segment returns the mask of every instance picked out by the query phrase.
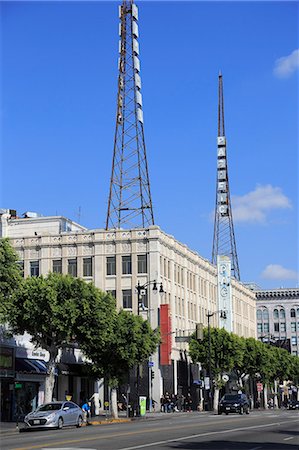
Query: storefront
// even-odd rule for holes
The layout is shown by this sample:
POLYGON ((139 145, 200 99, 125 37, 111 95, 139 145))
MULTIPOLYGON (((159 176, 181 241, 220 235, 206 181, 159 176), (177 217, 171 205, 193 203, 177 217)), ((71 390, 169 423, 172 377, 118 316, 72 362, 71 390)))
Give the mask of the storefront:
POLYGON ((47 366, 45 361, 33 359, 21 358, 15 358, 15 369, 16 373, 15 378, 15 420, 17 413, 20 420, 27 414, 36 408, 39 404, 43 403, 44 398, 45 378, 47 374, 47 366))
POLYGON ((0 376, 1 394, 0 417, 0 421, 9 421, 13 420, 13 416, 15 408, 14 384, 15 370, 15 355, 13 347, 6 347, 0 346, 0 376))

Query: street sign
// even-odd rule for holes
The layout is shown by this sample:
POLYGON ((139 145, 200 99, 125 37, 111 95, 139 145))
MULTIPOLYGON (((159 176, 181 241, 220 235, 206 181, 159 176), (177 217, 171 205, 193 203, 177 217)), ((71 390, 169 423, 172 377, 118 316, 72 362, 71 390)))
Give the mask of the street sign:
POLYGON ((262 383, 258 383, 256 384, 257 388, 257 392, 262 392, 263 390, 263 384, 262 383))
POLYGON ((22 383, 15 382, 15 389, 21 389, 23 387, 22 383))
POLYGON ((149 361, 148 363, 148 367, 153 367, 154 366, 154 362, 153 361, 149 361))

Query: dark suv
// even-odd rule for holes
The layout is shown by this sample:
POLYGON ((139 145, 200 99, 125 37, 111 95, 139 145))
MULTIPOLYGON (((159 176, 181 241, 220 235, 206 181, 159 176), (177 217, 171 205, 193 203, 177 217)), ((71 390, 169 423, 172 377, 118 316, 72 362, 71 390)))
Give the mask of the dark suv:
POLYGON ((220 401, 218 407, 218 414, 220 415, 223 413, 227 414, 230 413, 236 413, 243 414, 244 412, 249 415, 250 404, 248 399, 246 395, 244 394, 225 394, 220 401))

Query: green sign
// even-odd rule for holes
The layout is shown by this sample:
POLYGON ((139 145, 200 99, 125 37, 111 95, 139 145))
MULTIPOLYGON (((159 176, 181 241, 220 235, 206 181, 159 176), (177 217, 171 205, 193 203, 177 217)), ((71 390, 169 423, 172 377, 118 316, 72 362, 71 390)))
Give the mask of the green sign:
POLYGON ((139 399, 140 412, 140 416, 145 416, 146 412, 146 397, 144 396, 140 396, 139 399))
POLYGON ((15 385, 15 389, 21 389, 23 387, 22 383, 20 383, 16 382, 15 385))

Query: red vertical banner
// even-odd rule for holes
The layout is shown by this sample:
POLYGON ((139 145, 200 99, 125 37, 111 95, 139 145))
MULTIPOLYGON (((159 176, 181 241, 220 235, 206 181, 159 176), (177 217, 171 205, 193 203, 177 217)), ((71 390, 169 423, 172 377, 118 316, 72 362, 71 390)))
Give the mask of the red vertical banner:
POLYGON ((168 304, 161 304, 160 307, 160 331, 161 335, 160 354, 160 365, 171 365, 171 355, 172 341, 171 326, 170 309, 168 304))

